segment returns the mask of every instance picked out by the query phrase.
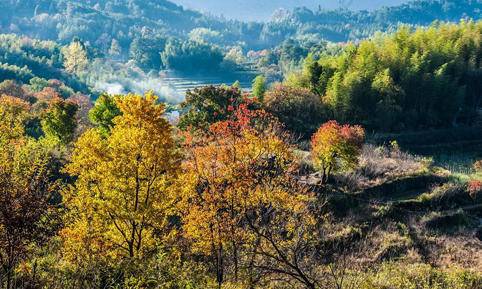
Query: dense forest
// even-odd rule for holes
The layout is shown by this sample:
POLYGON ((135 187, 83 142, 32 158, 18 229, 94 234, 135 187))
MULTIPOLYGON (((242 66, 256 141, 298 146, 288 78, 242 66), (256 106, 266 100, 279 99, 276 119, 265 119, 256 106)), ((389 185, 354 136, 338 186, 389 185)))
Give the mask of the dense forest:
POLYGON ((28 83, 33 79, 41 78, 46 80, 51 79, 56 79, 62 81, 68 86, 77 91, 88 92, 89 88, 75 77, 64 70, 64 56, 62 53, 62 47, 54 42, 48 41, 40 41, 25 37, 19 37, 11 34, 7 35, 0 35, 0 81, 11 79, 24 83, 28 83))
MULTIPOLYGON (((309 90, 318 96, 325 111, 325 119, 336 119, 342 122, 350 122, 362 124, 367 128, 378 130, 399 130, 430 128, 473 123, 478 114, 482 84, 481 58, 482 52, 481 42, 482 26, 480 22, 463 22, 458 25, 446 24, 436 24, 427 29, 420 28, 411 33, 407 27, 402 28, 392 35, 388 36, 379 35, 355 45, 348 45, 341 53, 334 56, 322 56, 317 61, 311 56, 306 59, 302 71, 289 75, 286 82, 309 90)), ((317 123, 312 120, 306 120, 302 123, 317 123)))
POLYGON ((480 1, 416 1, 399 6, 371 11, 297 9, 279 12, 270 22, 248 23, 209 16, 162 0, 96 0, 80 1, 6 0, 0 6, 0 50, 0 287, 7 289, 265 289, 482 289, 482 26, 480 1), (164 69, 212 74, 234 74, 240 70, 256 74, 249 89, 241 87, 241 82, 195 87, 181 96, 160 86, 164 69), (107 87, 120 84, 122 93, 107 93, 107 87))

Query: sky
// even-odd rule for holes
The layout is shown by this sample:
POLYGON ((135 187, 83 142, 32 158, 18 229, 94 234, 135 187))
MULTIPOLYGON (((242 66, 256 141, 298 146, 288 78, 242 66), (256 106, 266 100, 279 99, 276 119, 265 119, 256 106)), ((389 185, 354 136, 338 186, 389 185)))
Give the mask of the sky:
POLYGON ((309 8, 316 9, 319 5, 323 8, 331 9, 339 7, 339 1, 349 3, 351 2, 350 9, 365 9, 370 10, 386 6, 398 5, 409 0, 170 0, 189 8, 194 9, 210 13, 216 15, 222 15, 229 19, 249 20, 257 21, 268 20, 276 9, 281 8, 291 9, 296 7, 300 7, 304 6, 309 8))

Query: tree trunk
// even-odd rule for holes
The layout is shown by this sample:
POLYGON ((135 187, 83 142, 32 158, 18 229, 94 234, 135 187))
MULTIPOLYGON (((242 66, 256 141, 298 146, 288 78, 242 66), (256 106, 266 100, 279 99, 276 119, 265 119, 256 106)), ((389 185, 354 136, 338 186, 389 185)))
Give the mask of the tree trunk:
POLYGON ((235 241, 233 241, 233 249, 234 267, 234 274, 235 282, 239 281, 238 280, 238 256, 237 245, 235 241))
POLYGON ((223 257, 223 247, 221 243, 218 244, 217 264, 217 275, 218 289, 221 289, 222 284, 224 280, 224 276, 223 257))
POLYGON ((8 268, 7 271, 7 278, 6 289, 10 289, 11 287, 11 279, 12 277, 11 274, 12 276, 11 272, 11 268, 8 268))

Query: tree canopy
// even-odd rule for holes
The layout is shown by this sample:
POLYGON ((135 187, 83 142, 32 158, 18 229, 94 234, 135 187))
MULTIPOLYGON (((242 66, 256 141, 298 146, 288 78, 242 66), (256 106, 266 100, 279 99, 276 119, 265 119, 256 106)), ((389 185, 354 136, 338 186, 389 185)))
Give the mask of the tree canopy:
POLYGON ((288 84, 307 88, 318 94, 329 111, 328 119, 333 118, 343 122, 349 122, 361 124, 370 129, 393 131, 451 126, 460 123, 470 124, 476 115, 481 96, 480 93, 482 80, 480 72, 481 36, 482 24, 469 21, 458 24, 435 24, 428 28, 419 28, 412 32, 408 27, 400 28, 395 34, 387 36, 379 35, 372 39, 363 41, 357 45, 349 44, 339 56, 322 56, 317 62, 307 61, 303 71, 288 78, 288 84))

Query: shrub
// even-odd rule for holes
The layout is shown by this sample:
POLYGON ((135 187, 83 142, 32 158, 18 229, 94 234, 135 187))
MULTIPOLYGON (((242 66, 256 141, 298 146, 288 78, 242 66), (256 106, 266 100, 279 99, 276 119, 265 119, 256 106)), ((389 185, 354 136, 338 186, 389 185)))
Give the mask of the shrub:
POLYGON ((363 146, 358 161, 358 165, 355 170, 336 175, 336 179, 339 184, 348 188, 352 191, 363 189, 374 186, 403 177, 410 176, 414 176, 422 173, 429 169, 432 162, 428 159, 407 153, 402 151, 393 144, 389 147, 382 146, 378 147, 373 145, 368 144, 363 146))
POLYGON ((28 99, 26 91, 24 90, 20 84, 15 81, 11 80, 6 80, 0 83, 0 95, 7 95, 19 98, 24 100, 28 99))
POLYGON ((468 183, 468 191, 470 195, 473 199, 476 199, 479 193, 480 194, 482 191, 482 181, 478 180, 473 180, 468 183))
POLYGON ((274 88, 267 92, 264 98, 264 101, 267 111, 275 116, 284 124, 287 129, 303 138, 309 138, 316 130, 322 122, 325 117, 324 108, 322 103, 320 97, 314 94, 310 90, 303 88, 297 88, 281 85, 276 85, 274 88))
POLYGON ((423 218, 426 227, 431 230, 442 232, 452 232, 460 228, 466 227, 472 225, 473 221, 462 209, 453 214, 443 214, 438 212, 434 212, 429 214, 423 218))
POLYGON ((479 161, 476 161, 473 165, 474 170, 477 172, 481 172, 482 170, 482 160, 477 160, 479 161))
POLYGON ((424 206, 428 206, 432 208, 449 208, 455 205, 463 206, 464 205, 469 205, 472 201, 468 194, 466 189, 464 185, 457 183, 450 182, 440 186, 436 186, 429 192, 423 194, 418 197, 418 199, 424 206))

